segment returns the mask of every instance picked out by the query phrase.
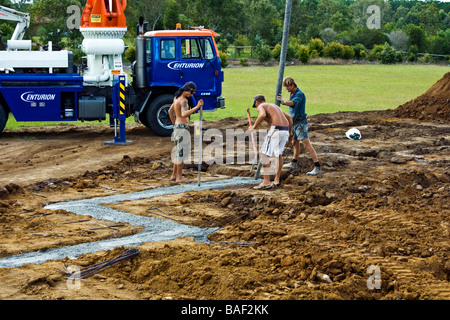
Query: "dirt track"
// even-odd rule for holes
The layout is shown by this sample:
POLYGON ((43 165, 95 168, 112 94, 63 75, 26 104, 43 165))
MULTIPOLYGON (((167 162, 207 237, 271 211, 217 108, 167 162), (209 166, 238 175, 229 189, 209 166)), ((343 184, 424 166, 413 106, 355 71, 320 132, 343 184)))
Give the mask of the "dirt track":
MULTIPOLYGON (((311 140, 319 155, 324 174, 315 178, 304 174, 313 167, 309 155, 301 153, 301 170, 284 174, 281 187, 268 191, 252 191, 253 184, 216 190, 201 191, 120 203, 110 206, 130 213, 152 216, 146 209, 158 207, 184 223, 199 226, 223 215, 242 217, 210 235, 211 243, 198 243, 189 238, 142 244, 139 255, 114 267, 83 280, 79 290, 68 289, 66 281, 57 270, 63 268, 63 261, 59 260, 11 269, 0 269, 0 299, 339 299, 450 299, 450 258, 449 254, 450 210, 450 127, 448 121, 401 118, 394 111, 326 114, 309 117, 311 140), (368 289, 369 266, 380 268, 381 288, 368 289), (344 132, 355 126, 361 131, 362 140, 348 140, 344 132)), ((58 125, 50 127, 28 128, 4 133, 0 139, 2 154, 0 161, 0 258, 21 253, 140 233, 140 226, 125 225, 113 227, 112 221, 101 221, 61 210, 51 211, 43 208, 48 203, 130 192, 171 185, 170 138, 156 137, 140 125, 127 125, 127 139, 135 142, 128 146, 107 146, 102 143, 112 139, 113 131, 110 127, 58 125)), ((250 176, 247 165, 212 165, 205 169, 202 179, 220 179, 231 176, 250 176)), ((116 257, 123 248, 103 251, 73 259, 64 259, 67 265, 87 266, 116 257)), ((206 128, 246 128, 248 120, 231 118, 218 121, 205 121, 206 128)), ((196 181, 197 170, 193 167, 185 170, 187 177, 196 181)), ((285 162, 290 159, 288 146, 285 162)))

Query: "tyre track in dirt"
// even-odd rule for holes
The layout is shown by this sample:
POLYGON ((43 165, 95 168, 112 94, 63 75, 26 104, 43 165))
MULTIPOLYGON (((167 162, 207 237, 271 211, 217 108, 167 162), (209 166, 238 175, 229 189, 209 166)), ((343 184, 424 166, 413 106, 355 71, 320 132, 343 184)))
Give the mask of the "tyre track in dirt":
MULTIPOLYGON (((366 260, 375 265, 392 274, 396 280, 395 290, 398 290, 398 286, 406 286, 417 281, 417 272, 412 270, 408 265, 413 265, 423 261, 424 259, 417 257, 394 255, 387 257, 378 255, 370 252, 366 245, 348 241, 344 245, 334 237, 335 233, 331 233, 324 230, 318 229, 313 226, 307 226, 301 223, 295 230, 301 233, 309 239, 313 245, 318 247, 325 251, 334 252, 338 252, 342 258, 355 258, 362 261, 366 260)), ((366 211, 354 215, 358 220, 359 225, 380 225, 385 224, 391 226, 395 225, 398 231, 405 227, 418 227, 425 230, 430 230, 428 225, 416 222, 393 211, 374 212, 370 211, 366 211)), ((438 300, 443 299, 445 300, 450 299, 450 288, 447 282, 435 279, 428 279, 425 284, 419 284, 424 293, 432 292, 432 299, 438 300)), ((440 240, 446 242, 445 233, 440 240)), ((381 279, 383 282, 383 276, 381 273, 381 279)))

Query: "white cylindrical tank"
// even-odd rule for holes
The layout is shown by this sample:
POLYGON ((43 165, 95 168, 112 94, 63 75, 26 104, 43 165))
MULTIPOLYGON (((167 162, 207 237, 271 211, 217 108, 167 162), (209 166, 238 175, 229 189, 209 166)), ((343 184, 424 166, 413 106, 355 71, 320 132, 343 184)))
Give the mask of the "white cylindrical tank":
POLYGON ((30 52, 32 45, 31 40, 7 40, 7 49, 10 50, 29 50, 30 52))
POLYGON ((123 39, 84 39, 82 43, 82 47, 81 48, 83 52, 87 54, 102 55, 108 55, 123 54, 125 47, 123 39))

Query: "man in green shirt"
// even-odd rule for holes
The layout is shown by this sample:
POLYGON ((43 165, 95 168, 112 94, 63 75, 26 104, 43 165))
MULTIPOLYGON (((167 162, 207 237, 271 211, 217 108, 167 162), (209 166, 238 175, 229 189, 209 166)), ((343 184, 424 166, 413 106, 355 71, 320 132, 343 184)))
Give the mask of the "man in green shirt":
POLYGON ((309 153, 314 163, 314 169, 306 174, 309 175, 317 175, 322 173, 317 155, 315 150, 311 144, 308 132, 308 122, 305 111, 305 105, 306 99, 305 95, 297 86, 294 80, 290 77, 286 77, 283 81, 283 85, 290 94, 289 101, 285 101, 281 95, 276 98, 284 105, 289 106, 289 113, 293 119, 293 138, 294 154, 291 163, 283 166, 283 168, 291 170, 298 169, 298 163, 297 159, 300 152, 300 140, 309 153))

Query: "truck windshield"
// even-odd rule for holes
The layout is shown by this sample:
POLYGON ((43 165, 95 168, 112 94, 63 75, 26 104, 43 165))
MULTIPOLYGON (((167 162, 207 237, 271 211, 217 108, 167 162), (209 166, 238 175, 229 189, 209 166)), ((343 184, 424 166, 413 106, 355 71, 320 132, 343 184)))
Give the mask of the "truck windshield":
POLYGON ((182 53, 183 59, 213 59, 214 55, 210 40, 209 39, 203 38, 188 38, 182 40, 182 53))

